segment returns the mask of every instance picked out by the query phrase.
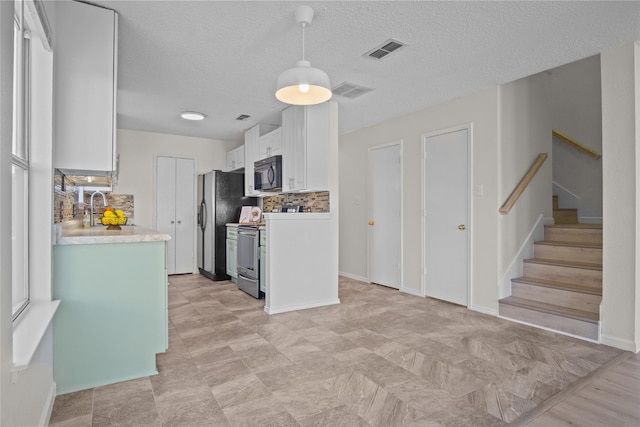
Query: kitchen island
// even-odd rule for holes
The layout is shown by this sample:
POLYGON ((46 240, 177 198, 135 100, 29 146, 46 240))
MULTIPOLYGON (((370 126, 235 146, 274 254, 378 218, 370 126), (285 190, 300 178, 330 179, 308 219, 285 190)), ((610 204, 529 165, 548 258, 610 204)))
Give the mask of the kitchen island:
POLYGON ((66 228, 56 237, 53 249, 53 298, 62 301, 53 322, 54 377, 58 394, 66 393, 156 374, 156 354, 167 350, 168 344, 168 317, 166 255, 166 241, 170 239, 169 235, 137 227, 123 226, 121 230, 108 230, 104 227, 80 228, 66 228))

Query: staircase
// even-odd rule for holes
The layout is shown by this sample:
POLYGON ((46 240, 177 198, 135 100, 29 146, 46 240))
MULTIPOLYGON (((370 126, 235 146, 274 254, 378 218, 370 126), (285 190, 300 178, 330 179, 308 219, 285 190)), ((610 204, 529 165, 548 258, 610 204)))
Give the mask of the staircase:
MULTIPOLYGON (((602 297, 602 224, 577 224, 577 213, 562 209, 555 225, 545 226, 544 241, 534 242, 534 257, 524 261, 523 276, 512 280, 512 295, 499 301, 499 313, 501 317, 540 326, 597 341, 599 337, 599 308, 602 297), (573 214, 576 220, 572 223, 565 223, 571 220, 573 214)), ((556 218, 557 200, 554 200, 554 218, 556 218)))

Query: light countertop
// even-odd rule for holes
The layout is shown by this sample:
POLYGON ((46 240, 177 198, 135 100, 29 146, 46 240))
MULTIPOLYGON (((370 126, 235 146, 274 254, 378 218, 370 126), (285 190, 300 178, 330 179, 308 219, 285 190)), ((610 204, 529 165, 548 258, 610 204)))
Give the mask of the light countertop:
POLYGON ((91 244, 149 242, 170 240, 171 238, 168 234, 157 232, 157 231, 136 226, 122 226, 120 230, 109 230, 104 226, 97 226, 89 228, 75 227, 60 227, 60 232, 56 234, 55 244, 59 245, 74 244, 91 244))

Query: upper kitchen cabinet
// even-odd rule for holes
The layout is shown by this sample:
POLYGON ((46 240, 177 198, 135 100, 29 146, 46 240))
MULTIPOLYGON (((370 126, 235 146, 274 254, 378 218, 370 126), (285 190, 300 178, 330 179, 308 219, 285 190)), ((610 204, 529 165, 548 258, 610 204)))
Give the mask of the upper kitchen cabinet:
POLYGON ((226 171, 232 171, 244 168, 245 149, 244 146, 241 146, 227 152, 226 163, 226 171))
POLYGON ((260 159, 262 159, 281 154, 282 137, 281 136, 281 129, 277 128, 266 134, 261 136, 259 145, 260 147, 260 159))
POLYGON ((245 196, 257 196, 261 194, 254 189, 254 163, 262 158, 260 154, 261 136, 268 134, 278 127, 274 125, 262 124, 257 124, 245 132, 244 156, 245 188, 245 196))
POLYGON ((329 154, 332 122, 334 121, 332 111, 332 103, 328 102, 311 106, 292 106, 285 109, 282 114, 282 121, 283 191, 321 191, 329 189, 329 154))
POLYGON ((117 169, 116 154, 116 109, 117 65, 117 13, 111 10, 74 1, 56 2, 56 19, 54 43, 54 167, 69 172, 112 172, 117 169))

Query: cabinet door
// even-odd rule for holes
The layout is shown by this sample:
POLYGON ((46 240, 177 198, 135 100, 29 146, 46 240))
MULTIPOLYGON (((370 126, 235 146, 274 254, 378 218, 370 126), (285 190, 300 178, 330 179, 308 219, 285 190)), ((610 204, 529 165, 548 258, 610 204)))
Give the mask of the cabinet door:
POLYGON ((245 132, 244 159, 245 157, 245 175, 244 179, 245 183, 245 196, 253 196, 258 193, 254 190, 254 162, 259 160, 260 127, 260 125, 256 125, 245 132))
POLYGON ((62 169, 93 171, 116 171, 115 107, 117 59, 117 14, 110 10, 79 2, 56 2, 56 31, 54 41, 54 122, 55 142, 53 156, 53 166, 62 169))
POLYGON ((329 157, 331 141, 331 103, 324 103, 306 107, 305 128, 305 143, 304 189, 310 191, 325 191, 329 189, 329 157))
POLYGON ((226 273, 233 278, 237 279, 237 240, 233 239, 226 239, 226 273))
POLYGON ((235 169, 240 169, 244 168, 244 157, 245 155, 244 150, 244 146, 240 146, 234 150, 235 152, 235 169))
POLYGON ((282 141, 281 136, 281 130, 282 129, 278 128, 260 137, 260 159, 262 159, 276 155, 281 154, 282 141))
POLYGON ((284 110, 282 114, 282 143, 283 165, 283 191, 297 191, 306 189, 306 111, 304 106, 291 106, 284 110))
POLYGON ((236 164, 235 157, 235 150, 231 150, 227 152, 226 157, 226 171, 231 171, 235 170, 235 162, 236 164))
POLYGON ((261 292, 266 292, 266 246, 260 246, 260 261, 259 265, 260 270, 259 275, 259 287, 261 292))

